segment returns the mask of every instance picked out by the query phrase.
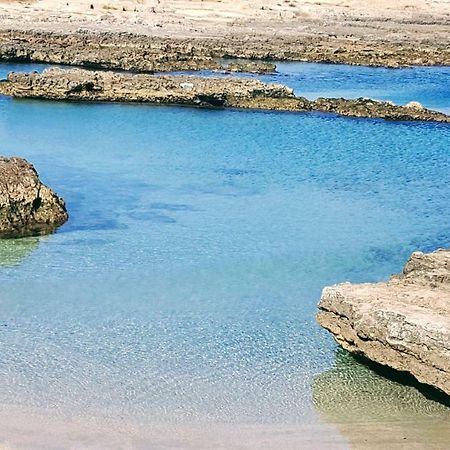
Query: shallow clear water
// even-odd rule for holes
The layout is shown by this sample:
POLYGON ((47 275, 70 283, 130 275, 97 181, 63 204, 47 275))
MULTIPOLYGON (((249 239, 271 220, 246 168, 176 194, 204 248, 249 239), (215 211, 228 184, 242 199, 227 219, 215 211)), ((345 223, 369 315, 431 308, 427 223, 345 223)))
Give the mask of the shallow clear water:
MULTIPOLYGON (((329 420, 329 406, 347 402, 353 375, 363 371, 358 363, 336 360, 336 344, 315 322, 316 306, 323 286, 340 281, 379 281, 400 270, 410 252, 450 246, 450 129, 447 125, 350 119, 322 115, 158 107, 141 105, 61 103, 0 99, 0 138, 2 155, 21 155, 34 163, 44 181, 66 199, 71 220, 52 236, 0 242, 0 354, 0 403, 62 416, 118 417, 129 423, 168 423, 301 424, 329 420)), ((412 387, 404 387, 365 370, 365 387, 378 406, 369 405, 365 396, 353 417, 358 422, 364 413, 372 421, 371 410, 384 410, 387 419, 399 422, 426 419, 450 421, 450 409, 426 398, 412 387)), ((433 87, 441 69, 422 69, 433 87)), ((329 77, 341 66, 325 66, 329 77)), ((1 65, 0 72, 8 72, 13 65, 1 65)), ((381 78, 381 69, 367 69, 381 78)), ((361 383, 355 383, 355 392, 360 392, 361 383)), ((26 71, 37 66, 20 66, 26 71)))

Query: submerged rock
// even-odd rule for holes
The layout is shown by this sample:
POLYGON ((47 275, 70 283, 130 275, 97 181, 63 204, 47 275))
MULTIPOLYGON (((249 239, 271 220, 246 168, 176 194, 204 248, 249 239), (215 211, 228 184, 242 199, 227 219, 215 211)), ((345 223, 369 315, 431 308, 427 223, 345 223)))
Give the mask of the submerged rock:
POLYGON ((360 354, 371 360, 400 371, 408 372, 421 382, 433 386, 450 396, 450 250, 441 250, 430 254, 413 253, 402 274, 394 276, 386 283, 364 284, 353 284, 347 283, 324 288, 319 305, 318 322, 333 334, 336 340, 345 349, 353 353, 360 354))
POLYGON ((396 105, 364 98, 352 99, 320 98, 314 101, 310 101, 303 97, 296 97, 292 89, 280 84, 267 84, 255 79, 231 77, 216 78, 193 76, 178 76, 120 73, 101 71, 97 72, 78 69, 67 70, 52 68, 41 73, 10 73, 7 80, 0 81, 0 94, 21 98, 36 98, 58 100, 130 102, 144 102, 160 104, 183 105, 211 107, 224 107, 284 111, 316 111, 352 117, 377 118, 392 120, 417 120, 450 123, 450 116, 439 112, 396 105))
POLYGON ((351 449, 405 449, 447 448, 450 441, 450 429, 448 425, 450 418, 450 410, 445 404, 445 396, 431 396, 435 393, 428 390, 420 391, 400 382, 410 383, 409 377, 401 377, 389 370, 373 370, 371 365, 363 364, 360 359, 339 348, 336 352, 334 363, 331 369, 315 376, 311 384, 312 398, 316 410, 325 421, 337 427, 347 440, 351 449), (423 392, 435 400, 442 400, 442 402, 430 400, 423 392), (375 443, 373 447, 367 443, 375 443))
POLYGON ((64 201, 45 185, 40 182, 37 172, 32 165, 23 159, 15 157, 10 158, 0 157, 0 238, 45 234, 52 232, 57 227, 66 222, 68 218, 64 201))
POLYGON ((12 267, 21 264, 39 245, 41 237, 34 236, 18 239, 0 239, 0 267, 12 267))

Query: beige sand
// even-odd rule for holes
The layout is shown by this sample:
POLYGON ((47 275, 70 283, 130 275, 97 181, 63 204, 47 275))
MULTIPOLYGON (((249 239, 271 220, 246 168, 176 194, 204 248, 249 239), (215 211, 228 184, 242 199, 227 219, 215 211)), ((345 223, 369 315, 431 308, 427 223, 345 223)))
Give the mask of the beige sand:
POLYGON ((37 0, 33 1, 19 0, 0 0, 0 28, 52 30, 88 29, 92 30, 129 31, 150 35, 187 37, 198 36, 208 36, 221 37, 227 34, 253 36, 295 37, 325 35, 355 39, 418 42, 436 39, 440 42, 450 42, 450 0, 236 0, 37 0))
POLYGON ((159 424, 154 422, 154 418, 149 418, 147 425, 142 424, 134 425, 118 419, 79 417, 70 418, 59 415, 57 411, 37 412, 19 411, 4 405, 0 414, 0 450, 54 450, 58 449, 85 450, 89 449, 178 450, 248 450, 253 449, 282 450, 339 450, 351 448, 358 450, 383 450, 388 449, 399 450, 444 449, 450 438, 450 428, 442 421, 420 419, 416 421, 387 421, 342 423, 332 420, 329 425, 324 423, 279 425, 274 424, 256 425, 232 424, 159 424))
POLYGON ((0 412, 0 450, 54 450, 58 449, 85 450, 89 449, 178 450, 238 450, 260 449, 269 450, 320 449, 339 450, 348 448, 347 442, 334 427, 326 424, 282 425, 270 425, 214 424, 158 424, 155 418, 149 418, 147 424, 132 424, 123 420, 104 417, 76 417, 70 418, 59 415, 57 411, 21 411, 3 406, 0 412))

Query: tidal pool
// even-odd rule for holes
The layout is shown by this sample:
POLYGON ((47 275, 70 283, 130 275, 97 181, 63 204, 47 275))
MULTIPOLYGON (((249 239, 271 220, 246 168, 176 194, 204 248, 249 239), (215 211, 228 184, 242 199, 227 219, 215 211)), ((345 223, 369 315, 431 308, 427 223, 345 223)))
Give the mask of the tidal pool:
MULTIPOLYGON (((338 118, 330 115, 199 109, 122 104, 90 104, 16 100, 0 97, 0 154, 24 156, 35 165, 43 181, 65 198, 71 220, 52 236, 0 242, 0 440, 17 445, 51 448, 50 442, 76 442, 83 447, 107 445, 143 448, 229 448, 231 442, 238 448, 310 448, 376 445, 366 437, 394 430, 382 445, 441 446, 450 439, 450 409, 413 388, 382 377, 337 350, 336 344, 315 322, 316 307, 322 287, 340 281, 382 281, 400 270, 411 251, 450 247, 450 126, 438 124, 338 118)), ((440 69, 420 69, 424 93, 428 75, 431 93, 440 69)), ((342 67, 324 65, 330 77, 342 67)), ((18 66, 2 64, 0 76, 18 66)), ((365 68, 380 77, 392 72, 365 68)), ((42 69, 34 65, 20 66, 20 70, 42 69)), ((310 81, 310 90, 325 88, 310 81)), ((288 75, 300 81, 302 73, 288 75)), ((387 92, 391 75, 386 75, 387 92)))

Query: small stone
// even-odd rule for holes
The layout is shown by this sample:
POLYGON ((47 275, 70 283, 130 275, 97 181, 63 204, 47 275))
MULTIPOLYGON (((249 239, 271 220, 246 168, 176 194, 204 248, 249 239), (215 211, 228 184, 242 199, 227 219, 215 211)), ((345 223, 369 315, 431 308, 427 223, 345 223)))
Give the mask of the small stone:
POLYGON ((405 105, 406 108, 409 108, 419 110, 423 110, 425 109, 422 104, 416 101, 412 101, 405 105))
POLYGON ((192 90, 194 87, 193 83, 183 82, 185 83, 181 83, 180 86, 183 89, 188 90, 192 90))

